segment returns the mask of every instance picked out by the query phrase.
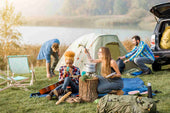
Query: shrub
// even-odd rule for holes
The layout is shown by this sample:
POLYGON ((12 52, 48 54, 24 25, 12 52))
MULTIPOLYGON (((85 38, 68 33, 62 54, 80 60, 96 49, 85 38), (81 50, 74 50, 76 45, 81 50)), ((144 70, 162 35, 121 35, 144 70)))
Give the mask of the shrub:
POLYGON ((5 70, 7 66, 7 62, 4 60, 4 58, 0 56, 0 70, 5 70))

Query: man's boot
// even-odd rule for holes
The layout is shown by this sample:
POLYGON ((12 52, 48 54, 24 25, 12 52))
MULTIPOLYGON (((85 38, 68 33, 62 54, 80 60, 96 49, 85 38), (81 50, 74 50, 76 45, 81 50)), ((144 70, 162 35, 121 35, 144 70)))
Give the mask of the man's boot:
POLYGON ((54 70, 50 70, 50 77, 52 77, 56 76, 56 73, 55 75, 54 70))
POLYGON ((64 94, 65 91, 61 88, 62 89, 54 90, 53 92, 56 97, 58 97, 63 94, 64 94))
POLYGON ((143 75, 153 74, 152 73, 152 72, 150 68, 148 68, 148 70, 144 72, 143 71, 143 75))

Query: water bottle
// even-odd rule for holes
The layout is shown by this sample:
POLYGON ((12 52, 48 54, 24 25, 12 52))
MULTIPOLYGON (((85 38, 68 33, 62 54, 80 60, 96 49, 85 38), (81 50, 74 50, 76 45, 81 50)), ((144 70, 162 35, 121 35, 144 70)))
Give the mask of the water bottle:
POLYGON ((66 71, 69 72, 69 67, 68 68, 67 66, 66 71))
POLYGON ((148 83, 148 98, 152 98, 152 90, 151 83, 148 83))

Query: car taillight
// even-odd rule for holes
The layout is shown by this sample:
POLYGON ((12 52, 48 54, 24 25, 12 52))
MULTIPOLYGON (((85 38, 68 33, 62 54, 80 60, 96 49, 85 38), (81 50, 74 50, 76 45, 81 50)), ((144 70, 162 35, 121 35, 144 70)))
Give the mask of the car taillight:
POLYGON ((159 56, 154 56, 155 58, 159 58, 159 56))
POLYGON ((151 49, 154 50, 155 46, 155 35, 154 33, 151 37, 151 49))
POLYGON ((155 35, 154 33, 151 37, 151 45, 154 46, 155 44, 155 35))

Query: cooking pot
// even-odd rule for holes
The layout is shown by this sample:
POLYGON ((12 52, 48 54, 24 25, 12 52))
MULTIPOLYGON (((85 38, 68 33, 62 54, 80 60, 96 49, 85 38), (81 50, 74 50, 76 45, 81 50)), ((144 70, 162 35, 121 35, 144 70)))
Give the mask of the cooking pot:
POLYGON ((86 63, 84 64, 85 66, 85 71, 89 73, 93 73, 96 72, 96 63, 86 63))

